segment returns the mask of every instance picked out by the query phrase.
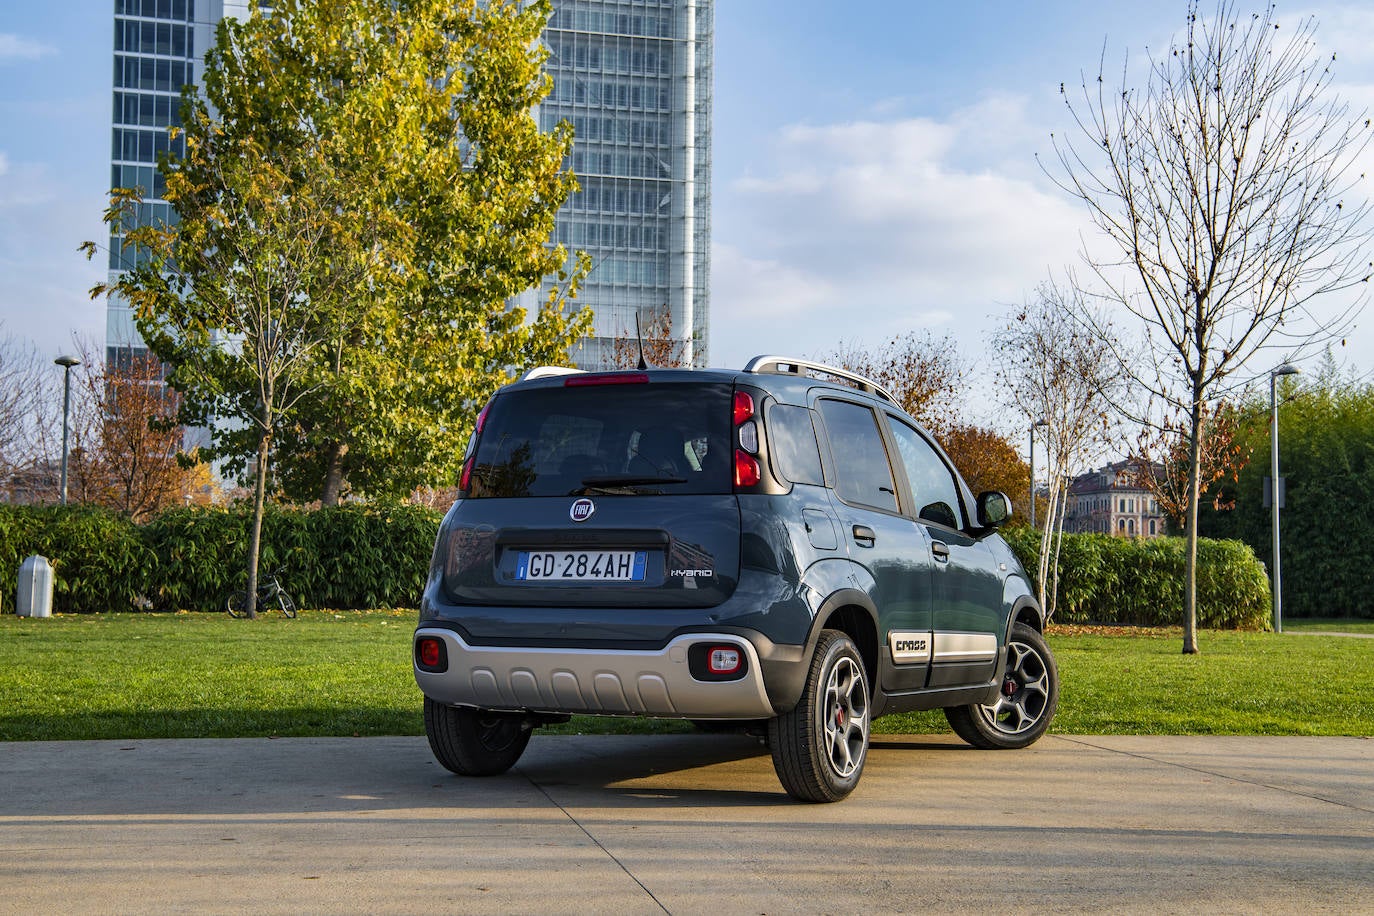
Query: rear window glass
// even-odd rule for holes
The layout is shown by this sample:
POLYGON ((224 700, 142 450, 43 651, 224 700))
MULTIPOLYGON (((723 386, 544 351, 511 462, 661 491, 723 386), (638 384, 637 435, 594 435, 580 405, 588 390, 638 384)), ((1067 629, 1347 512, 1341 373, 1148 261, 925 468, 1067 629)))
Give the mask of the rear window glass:
POLYGON ((648 384, 542 388, 503 393, 493 401, 476 452, 469 498, 652 493, 677 494, 718 494, 731 492, 729 436, 731 386, 727 384, 648 384))

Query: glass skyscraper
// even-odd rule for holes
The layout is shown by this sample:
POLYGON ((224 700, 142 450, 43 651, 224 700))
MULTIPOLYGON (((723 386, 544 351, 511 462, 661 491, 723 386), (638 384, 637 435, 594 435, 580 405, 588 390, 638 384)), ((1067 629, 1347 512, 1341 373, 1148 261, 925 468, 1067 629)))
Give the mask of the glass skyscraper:
MULTIPOLYGON (((143 188, 144 201, 136 218, 143 224, 175 221, 175 212, 161 199, 165 184, 157 166, 158 155, 171 149, 179 154, 184 152, 184 140, 169 141, 168 127, 179 125, 181 87, 200 81, 202 56, 213 40, 214 27, 224 15, 243 14, 247 0, 114 0, 111 187, 143 188)), ((128 304, 112 296, 108 305, 106 338, 107 362, 113 366, 127 366, 130 359, 144 350, 128 304)), ((126 265, 117 234, 110 237, 109 268, 112 280, 126 265)))
MULTIPOLYGON (((709 218, 713 0, 553 0, 553 14, 544 36, 555 88, 536 114, 545 130, 564 118, 574 125, 575 141, 571 164, 582 186, 559 215, 553 241, 590 253, 594 266, 577 301, 595 310, 594 336, 572 355, 581 366, 608 366, 616 337, 634 337, 637 314, 645 328, 662 327, 666 316, 685 362, 705 364, 709 323, 709 218)), ((141 222, 176 218, 161 196, 164 185, 156 167, 157 155, 169 148, 167 126, 178 124, 180 87, 200 81, 203 54, 213 41, 214 27, 224 15, 246 15, 251 0, 115 0, 111 187, 142 187, 146 201, 138 215, 141 222)), ((107 358, 115 365, 143 348, 127 304, 111 298, 107 319, 107 358)), ((109 264, 112 275, 126 265, 114 235, 109 264)))
POLYGON ((545 131, 562 119, 574 125, 575 139, 571 165, 582 187, 559 214, 554 240, 592 255, 593 268, 578 298, 595 312, 594 336, 572 355, 578 364, 589 369, 610 366, 615 338, 635 337, 637 315, 644 330, 669 324, 683 363, 703 366, 708 358, 713 0, 553 0, 554 12, 544 36, 553 88, 538 114, 545 131))

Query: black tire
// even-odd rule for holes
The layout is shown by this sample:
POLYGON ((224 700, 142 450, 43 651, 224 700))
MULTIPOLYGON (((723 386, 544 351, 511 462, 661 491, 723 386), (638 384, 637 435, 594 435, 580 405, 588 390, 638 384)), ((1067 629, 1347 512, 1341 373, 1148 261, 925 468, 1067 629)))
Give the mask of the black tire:
POLYGON ((946 718, 957 735, 972 746, 982 749, 1019 749, 1031 745, 1046 732, 1057 709, 1059 689, 1057 666, 1050 650, 1042 635, 1030 626, 1018 623, 1013 626, 1008 646, 1007 661, 1002 680, 1002 691, 997 702, 989 705, 974 705, 945 708, 946 718))
POLYGON ((447 706, 426 697, 424 701, 424 719, 430 747, 436 758, 445 768, 461 776, 489 776, 504 773, 518 761, 530 739, 531 727, 523 716, 447 706))
POLYGON ((296 607, 291 597, 284 591, 279 591, 278 596, 279 606, 286 617, 294 619, 297 615, 296 607))
POLYGON ((824 630, 813 655, 801 699, 794 709, 769 721, 768 738, 777 776, 790 796, 806 802, 836 802, 846 797, 858 785, 866 758, 871 714, 869 685, 863 661, 853 641, 841 631, 824 630))
POLYGON ((243 618, 247 616, 247 592, 244 590, 240 590, 233 593, 226 602, 226 610, 231 617, 238 618, 243 618))

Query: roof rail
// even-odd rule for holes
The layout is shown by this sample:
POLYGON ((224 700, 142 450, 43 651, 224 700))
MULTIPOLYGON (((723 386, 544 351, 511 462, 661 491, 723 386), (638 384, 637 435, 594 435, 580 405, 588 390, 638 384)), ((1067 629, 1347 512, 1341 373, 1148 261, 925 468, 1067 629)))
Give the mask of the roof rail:
POLYGON ((769 355, 759 355, 748 362, 743 371, 751 373, 782 374, 810 377, 814 374, 827 375, 840 380, 864 392, 876 395, 895 405, 899 402, 890 392, 869 379, 854 372, 825 364, 799 358, 769 355))
POLYGON ((521 377, 520 381, 579 373, 585 372, 585 370, 575 368, 555 366, 539 366, 529 370, 521 377))

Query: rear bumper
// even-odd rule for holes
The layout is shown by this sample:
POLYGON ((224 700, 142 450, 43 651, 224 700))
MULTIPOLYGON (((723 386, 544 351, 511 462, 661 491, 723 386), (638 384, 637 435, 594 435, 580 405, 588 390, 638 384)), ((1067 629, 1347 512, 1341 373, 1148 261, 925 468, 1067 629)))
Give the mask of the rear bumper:
POLYGON ((429 671, 414 663, 415 680, 426 697, 443 704, 496 710, 705 719, 762 719, 775 715, 765 688, 759 656, 749 640, 728 634, 694 633, 678 636, 660 649, 626 650, 471 646, 452 629, 421 626, 413 638, 431 637, 444 641, 447 670, 429 671), (691 675, 687 651, 693 643, 724 642, 739 646, 748 658, 744 677, 730 681, 702 681, 691 675))

